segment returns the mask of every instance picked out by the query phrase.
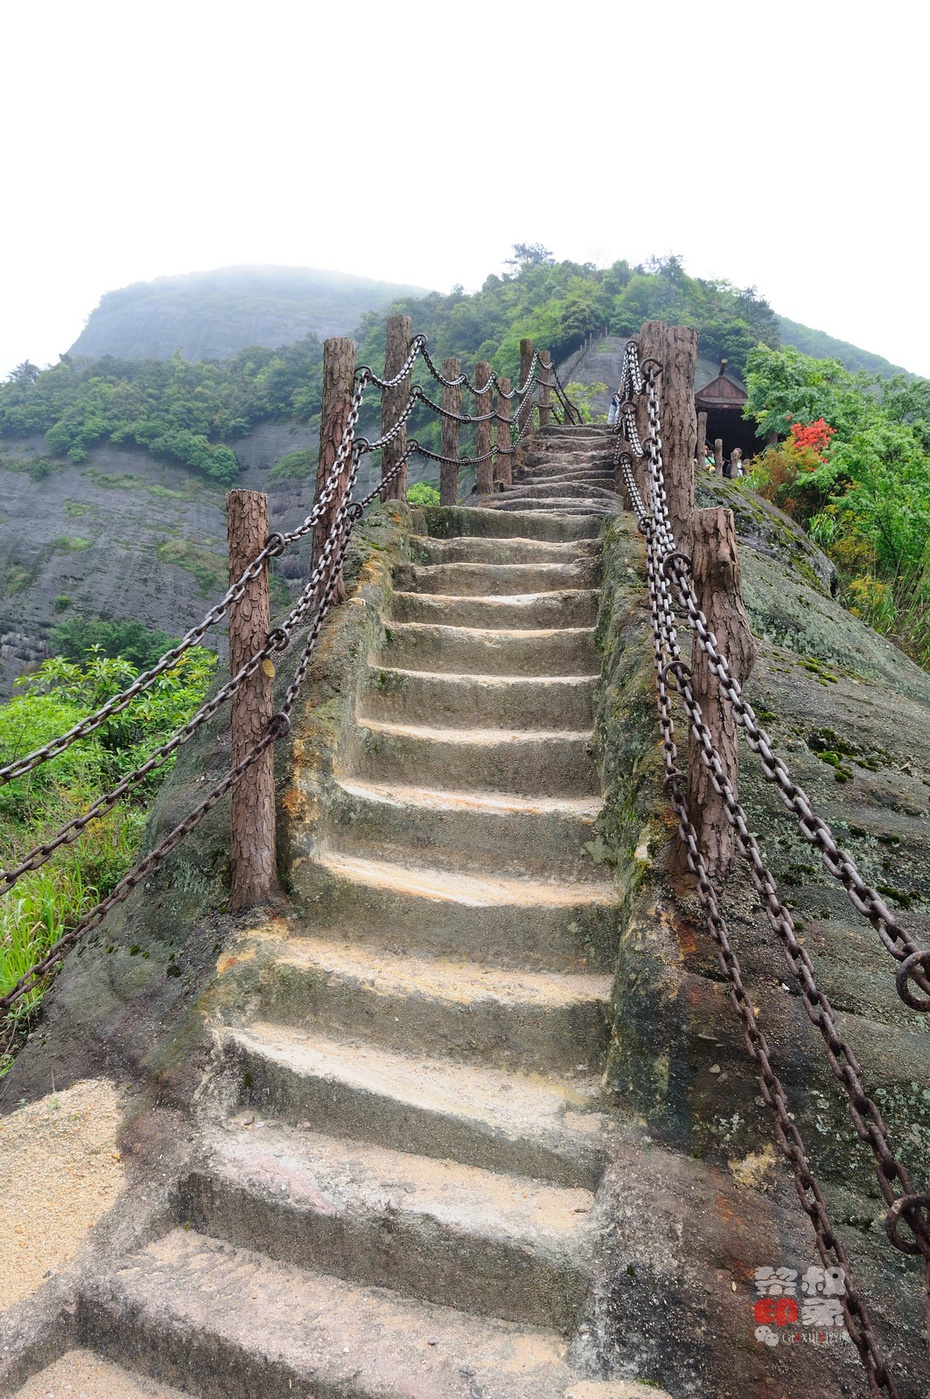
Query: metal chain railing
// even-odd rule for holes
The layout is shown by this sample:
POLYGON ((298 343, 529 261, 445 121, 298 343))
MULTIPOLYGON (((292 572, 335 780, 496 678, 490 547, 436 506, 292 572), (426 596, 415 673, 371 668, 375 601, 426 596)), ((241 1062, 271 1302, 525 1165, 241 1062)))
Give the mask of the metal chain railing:
MULTIPOLYGON (((841 1299, 847 1329, 864 1363, 873 1392, 897 1396, 897 1390, 879 1346, 867 1309, 854 1283, 848 1257, 830 1219, 820 1186, 810 1170, 803 1141, 793 1120, 785 1092, 771 1062, 769 1047, 742 979, 740 965, 730 943, 728 928, 701 852, 683 788, 684 775, 678 770, 674 720, 667 683, 668 655, 680 655, 662 600, 662 577, 652 520, 640 509, 639 515, 647 540, 647 570, 653 637, 653 653, 665 771, 665 788, 675 810, 689 868, 695 877, 698 895, 716 946, 718 963, 729 986, 730 998, 742 1021, 744 1040, 757 1069, 763 1098, 774 1114, 777 1140, 792 1169, 799 1201, 813 1223, 818 1252, 825 1267, 841 1266, 846 1278, 846 1295, 841 1299)), ((635 481, 626 465, 627 487, 641 508, 635 481)))
MULTIPOLYGON (((272 718, 263 737, 185 819, 68 933, 0 999, 0 1011, 4 1011, 38 985, 51 969, 155 868, 237 782, 267 747, 290 728, 290 714, 337 586, 352 530, 365 511, 416 454, 444 464, 448 459, 411 439, 400 458, 359 502, 350 500, 362 456, 384 448, 397 438, 419 403, 437 414, 469 424, 502 420, 496 411, 481 415, 452 415, 430 399, 419 385, 412 388, 393 425, 372 441, 355 434, 368 385, 383 391, 402 385, 421 355, 434 376, 444 383, 464 384, 477 394, 499 383, 493 371, 484 389, 477 389, 465 375, 452 382, 439 375, 426 349, 426 336, 416 335, 400 370, 390 379, 377 375, 368 365, 359 366, 347 417, 336 454, 309 515, 294 531, 273 533, 217 605, 149 670, 61 736, 0 769, 0 785, 22 777, 65 751, 71 744, 86 739, 140 696, 230 611, 268 561, 311 532, 330 509, 345 478, 342 494, 306 586, 282 623, 270 633, 264 645, 156 751, 81 814, 63 825, 51 838, 34 846, 12 867, 0 872, 0 891, 12 888, 25 873, 40 868, 60 849, 76 841, 91 822, 102 817, 165 765, 272 656, 289 648, 295 630, 315 606, 316 612, 305 649, 280 709, 272 718)), ((506 396, 523 404, 539 383, 537 352, 524 384, 506 396)), ((488 453, 458 459, 457 465, 477 465, 498 454, 496 445, 488 453)), ((534 420, 532 412, 514 441, 511 427, 512 446, 517 446, 534 420)))
MULTIPOLYGON (((812 962, 802 945, 727 776, 696 697, 677 640, 672 594, 673 583, 696 636, 733 707, 759 753, 769 779, 778 783, 786 805, 806 823, 806 837, 822 849, 827 870, 845 884, 855 906, 875 923, 886 946, 902 963, 897 976, 899 995, 916 1009, 927 1008, 901 989, 909 975, 920 981, 928 957, 873 898, 853 862, 835 847, 829 827, 814 816, 805 793, 792 782, 732 676, 697 601, 690 578, 689 561, 677 551, 670 522, 665 489, 657 385, 660 367, 650 362, 640 368, 634 342, 625 355, 621 391, 646 392, 650 434, 645 452, 622 419, 618 426, 648 461, 651 510, 643 503, 628 454, 618 450, 618 459, 631 503, 645 538, 660 722, 666 769, 666 788, 678 816, 681 837, 734 1004, 743 1021, 744 1037, 759 1072, 765 1100, 774 1111, 779 1142, 793 1169, 798 1196, 813 1222, 821 1258, 838 1257, 837 1241, 769 1058, 768 1049, 755 1018, 690 818, 679 772, 668 686, 670 676, 682 698, 702 762, 718 792, 770 924, 781 941, 790 971, 798 983, 806 1013, 824 1040, 831 1070, 844 1089, 856 1134, 873 1152, 879 1186, 888 1207, 885 1232, 902 1253, 921 1254, 930 1269, 930 1195, 916 1193, 907 1170, 894 1156, 879 1109, 864 1088, 857 1058, 838 1032, 832 1005, 817 983, 812 962), (901 1237, 901 1221, 908 1225, 910 1238, 901 1237)), ((874 1393, 897 1393, 858 1294, 853 1289, 846 1319, 874 1393)))

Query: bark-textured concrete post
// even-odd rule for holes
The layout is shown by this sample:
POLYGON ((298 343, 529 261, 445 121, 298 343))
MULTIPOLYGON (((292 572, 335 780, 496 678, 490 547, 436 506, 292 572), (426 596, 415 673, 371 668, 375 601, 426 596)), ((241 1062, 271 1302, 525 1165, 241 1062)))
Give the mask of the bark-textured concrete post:
POLYGON ((492 423, 490 415, 493 411, 493 385, 491 381, 492 368, 489 362, 477 362, 475 368, 475 383, 477 388, 485 390, 476 394, 475 413, 477 417, 487 417, 486 421, 478 422, 476 426, 476 458, 486 458, 478 461, 477 470, 476 492, 480 495, 490 495, 493 491, 494 469, 493 458, 489 455, 492 450, 492 423))
MULTIPOLYGON (((694 458, 697 430, 694 402, 694 376, 697 354, 698 333, 691 328, 655 321, 644 323, 638 338, 641 364, 652 357, 662 365, 658 386, 665 483, 671 525, 679 550, 690 553, 690 523, 694 508, 694 458)), ((648 428, 644 403, 638 420, 644 441, 648 428)))
MULTIPOLYGON (((727 660, 732 674, 743 684, 750 674, 757 653, 740 590, 740 573, 733 513, 722 506, 696 511, 692 519, 692 571, 698 602, 717 641, 719 651, 727 660)), ((711 875, 725 875, 731 865, 734 843, 723 800, 715 790, 700 757, 699 747, 691 736, 689 759, 689 805, 700 843, 711 875)), ((695 639, 692 660, 692 684, 731 785, 736 791, 738 778, 738 756, 737 727, 729 701, 721 697, 718 679, 711 671, 706 655, 695 639)))
POLYGON ((697 435, 696 458, 698 470, 706 470, 706 463, 707 443, 706 439, 707 419, 707 412, 699 412, 697 416, 697 435))
MULTIPOLYGON (((269 899, 276 885, 273 749, 270 745, 246 770, 231 792, 231 910, 237 911, 269 899)), ((267 658, 251 678, 242 684, 231 699, 231 762, 237 765, 264 736, 274 711, 273 694, 274 665, 267 658)), ((270 627, 269 567, 267 560, 258 576, 249 583, 241 599, 230 609, 229 626, 230 672, 234 676, 267 641, 270 627)), ((227 497, 230 582, 235 581, 264 546, 268 536, 268 500, 265 494, 247 490, 232 490, 227 497)))
POLYGON ((718 476, 722 476, 724 472, 723 439, 717 438, 714 442, 714 455, 716 472, 718 476))
POLYGON ((512 483, 512 471, 513 451, 511 437, 511 400, 505 396, 511 392, 511 382, 509 378, 501 378, 498 383, 496 438, 497 457, 495 471, 495 481, 504 488, 509 487, 512 483))
MULTIPOLYGON (((349 415, 354 391, 355 347, 353 340, 343 337, 334 337, 324 341, 321 423, 315 499, 318 499, 338 453, 349 415)), ((313 543, 313 560, 315 565, 319 559, 335 515, 345 494, 351 462, 348 458, 343 466, 335 496, 314 528, 313 543)), ((341 601, 345 595, 344 583, 340 575, 334 595, 335 602, 341 601)))
MULTIPOLYGON (((412 323, 410 317, 402 315, 388 317, 387 325, 384 378, 391 379, 398 373, 409 353, 412 339, 412 323)), ((410 393, 410 374, 408 373, 395 388, 383 390, 382 403, 381 430, 383 436, 395 424, 406 406, 410 393)), ((407 445, 406 427, 403 427, 382 452, 382 474, 387 474, 403 456, 407 445)), ((384 490, 382 499, 406 500, 407 488, 407 469, 406 464, 384 490)))
MULTIPOLYGON (((444 506, 454 506, 458 500, 459 448, 460 424, 453 419, 441 418, 441 455, 451 460, 442 463, 440 469, 440 503, 444 506)), ((447 413, 461 414, 462 390, 460 385, 453 387, 443 384, 442 406, 447 413)), ((448 380, 457 379, 462 371, 459 358, 445 358, 442 364, 442 376, 448 380)))
POLYGON ((550 396, 551 374, 551 357, 548 351, 542 351, 540 357, 539 412, 538 420, 540 429, 549 425, 551 420, 550 396))
MULTIPOLYGON (((520 339, 520 375, 518 387, 522 388, 530 376, 533 354, 533 345, 531 339, 520 339)), ((532 396, 532 385, 527 385, 526 396, 518 411, 518 429, 521 433, 532 418, 533 409, 532 396)))

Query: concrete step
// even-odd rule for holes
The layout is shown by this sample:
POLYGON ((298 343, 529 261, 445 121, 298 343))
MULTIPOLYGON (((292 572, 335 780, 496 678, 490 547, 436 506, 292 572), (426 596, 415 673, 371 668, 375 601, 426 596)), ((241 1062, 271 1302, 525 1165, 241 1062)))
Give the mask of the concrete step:
POLYGON ((459 536, 446 539, 418 536, 412 542, 419 564, 482 563, 512 565, 521 564, 562 563, 569 566, 588 560, 596 564, 599 543, 594 539, 571 539, 564 541, 555 541, 515 537, 501 538, 477 536, 459 536))
POLYGON ((468 875, 425 866, 362 858, 330 850, 296 860, 291 871, 294 891, 316 931, 341 937, 349 927, 355 940, 404 951, 430 952, 525 969, 588 970, 610 968, 615 949, 618 896, 611 882, 562 882, 468 875))
POLYGON ((615 472, 611 464, 596 465, 592 464, 586 467, 569 467, 559 461, 548 465, 533 466, 515 476, 514 486, 524 483, 587 482, 609 487, 613 485, 616 479, 615 472))
POLYGON ((516 1071, 531 1065, 537 1071, 573 1075, 581 1068, 592 1070, 600 1067, 606 1048, 606 1010, 612 982, 608 975, 512 970, 450 958, 403 955, 369 945, 364 947, 314 937, 283 942, 262 976, 258 1015, 264 1020, 342 1039, 357 1037, 401 1052, 412 1051, 516 1071))
POLYGON ((601 1140, 603 1120, 598 1110, 599 1079, 595 1075, 540 1079, 483 1066, 390 1051, 379 1045, 343 1042, 264 1021, 246 1027, 219 1031, 224 1062, 233 1080, 239 1082, 241 1106, 293 1124, 308 1120, 316 1130, 495 1171, 530 1176, 556 1184, 595 1189, 606 1162, 601 1140))
POLYGON ((499 791, 531 796, 598 796, 601 788, 591 752, 592 733, 584 731, 447 728, 369 720, 361 727, 353 768, 355 774, 371 781, 386 783, 409 781, 412 776, 419 785, 462 791, 499 791))
POLYGON ((615 497, 612 502, 605 500, 555 496, 551 498, 536 498, 524 495, 513 497, 502 494, 494 499, 490 508, 495 510, 521 512, 531 509, 541 512, 552 512, 558 517, 573 515, 585 518, 614 513, 620 508, 620 496, 615 497))
POLYGON ((594 626, 597 616, 598 593, 573 589, 565 592, 546 592, 497 596, 451 596, 430 592, 393 592, 391 603, 391 617, 398 621, 473 627, 484 629, 546 629, 562 627, 594 626))
POLYGON ((573 589, 590 590, 594 585, 596 577, 593 564, 587 560, 574 560, 563 562, 503 563, 468 562, 430 565, 401 565, 394 570, 394 584, 402 591, 451 596, 496 596, 537 594, 547 592, 559 593, 573 589))
POLYGON ((357 777, 341 777, 333 789, 329 826, 332 843, 345 853, 403 863, 413 858, 434 868, 457 869, 473 874, 497 873, 508 877, 553 878, 566 881, 592 881, 599 872, 585 846, 595 841, 594 822, 601 805, 600 797, 546 798, 493 791, 464 791, 368 781, 357 777))
POLYGON ((385 666, 398 669, 487 676, 589 676, 600 672, 593 628, 530 629, 511 630, 467 628, 433 624, 392 622, 385 626, 384 641, 378 660, 385 666))
POLYGON ((293 1266, 190 1230, 176 1229, 133 1256, 111 1274, 82 1287, 78 1323, 98 1350, 133 1363, 164 1382, 190 1387, 203 1399, 463 1399, 549 1399, 563 1395, 579 1377, 565 1362, 565 1341, 556 1331, 483 1318, 293 1266))
POLYGON ((498 538, 518 537, 524 539, 551 541, 566 541, 580 539, 595 539, 600 533, 602 523, 598 520, 563 519, 543 517, 530 510, 520 514, 514 519, 504 520, 493 511, 483 507, 483 502, 466 508, 458 507, 447 510, 440 507, 431 507, 424 512, 428 534, 436 538, 461 536, 463 529, 468 535, 498 538))
POLYGON ((178 1217, 198 1231, 304 1269, 318 1269, 356 1283, 386 1287, 429 1302, 568 1332, 576 1321, 591 1280, 586 1262, 594 1242, 585 1226, 595 1198, 588 1190, 543 1185, 534 1181, 349 1140, 279 1127, 244 1128, 232 1122, 210 1142, 209 1157, 180 1184, 178 1217))
POLYGON ((593 722, 593 698, 596 676, 525 677, 449 674, 372 666, 359 709, 359 718, 400 722, 414 721, 427 716, 447 726, 461 725, 502 728, 591 730, 593 722))
POLYGON ((606 489, 587 480, 578 481, 574 479, 534 480, 524 477, 511 488, 500 493, 505 498, 519 494, 528 499, 558 496, 561 499, 568 500, 572 499, 595 500, 615 496, 615 491, 611 488, 606 489))

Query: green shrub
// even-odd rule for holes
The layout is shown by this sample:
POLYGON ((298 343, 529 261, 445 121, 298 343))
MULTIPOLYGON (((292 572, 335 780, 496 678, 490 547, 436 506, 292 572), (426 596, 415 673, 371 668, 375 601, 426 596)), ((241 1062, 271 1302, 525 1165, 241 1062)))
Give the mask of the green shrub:
MULTIPOLYGON (((191 648, 175 667, 115 718, 47 763, 0 788, 0 837, 7 864, 16 864, 30 848, 47 839, 142 763, 181 726, 201 703, 217 660, 202 648, 191 648)), ((0 995, 9 990, 26 970, 113 887, 136 858, 150 800, 173 763, 173 756, 105 816, 90 823, 78 841, 61 848, 43 868, 27 873, 0 900, 0 995)), ((24 692, 0 707, 0 766, 22 757, 67 730, 130 682, 140 672, 128 661, 93 653, 80 664, 56 657, 16 683, 24 692)), ((19 1002, 13 1020, 19 1024, 28 1019, 40 999, 41 988, 19 1002)), ((0 1075, 9 1065, 0 1055, 0 1075)))
POLYGON ((421 481, 409 486, 407 492, 407 503, 414 505, 437 505, 441 502, 439 492, 436 487, 426 482, 421 481))

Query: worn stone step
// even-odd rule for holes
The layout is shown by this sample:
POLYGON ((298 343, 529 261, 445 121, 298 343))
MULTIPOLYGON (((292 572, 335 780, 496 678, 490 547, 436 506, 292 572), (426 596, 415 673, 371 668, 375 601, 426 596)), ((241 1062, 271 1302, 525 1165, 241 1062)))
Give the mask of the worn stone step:
POLYGON ((468 628, 434 624, 393 622, 386 625, 378 662, 391 668, 488 676, 589 676, 600 672, 593 628, 525 629, 516 630, 468 628))
POLYGON ((390 1051, 379 1045, 346 1042, 272 1023, 258 1021, 247 1027, 218 1030, 225 1068, 233 1085, 238 1083, 241 1106, 293 1124, 308 1120, 316 1130, 495 1171, 530 1176, 556 1184, 596 1188, 606 1159, 601 1140, 603 1120, 598 1110, 599 1081, 595 1075, 541 1079, 485 1066, 390 1051))
POLYGON ((511 537, 460 536, 447 539, 435 538, 428 536, 416 536, 411 542, 418 562, 425 564, 469 563, 516 564, 561 563, 569 565, 585 561, 596 563, 599 550, 598 540, 585 538, 560 541, 511 537))
POLYGON ((601 805, 600 797, 547 798, 494 791, 466 791, 368 781, 343 775, 334 786, 328 825, 332 843, 345 853, 402 862, 413 858, 437 868, 457 869, 474 874, 496 873, 510 877, 550 878, 589 881, 597 877, 597 868, 588 849, 596 839, 594 822, 601 805))
POLYGON ((608 975, 513 970, 451 958, 403 955, 380 948, 312 937, 287 941, 274 952, 261 979, 259 1014, 263 1020, 344 1038, 361 1037, 401 1052, 411 1050, 518 1071, 532 1066, 535 1071, 574 1074, 581 1067, 596 1071, 606 1050, 606 1010, 612 981, 608 975))
POLYGON ((535 498, 522 495, 516 498, 501 495, 494 498, 491 508, 496 510, 522 512, 531 509, 541 512, 551 512, 558 517, 574 515, 585 518, 615 513, 620 507, 620 499, 618 495, 613 502, 597 499, 584 499, 556 496, 549 498, 535 498))
POLYGON ((555 1331, 484 1318, 287 1264, 190 1230, 176 1229, 129 1258, 119 1269, 81 1288, 78 1324, 96 1348, 119 1360, 128 1360, 165 1382, 191 1388, 203 1399, 439 1399, 548 1399, 563 1395, 579 1377, 565 1362, 566 1341, 555 1331))
POLYGON ((356 1283, 386 1287, 425 1301, 568 1332, 575 1323, 590 1283, 589 1259, 593 1242, 588 1218, 595 1199, 588 1190, 556 1186, 350 1140, 280 1127, 242 1127, 233 1121, 209 1143, 207 1159, 181 1182, 178 1199, 179 1218, 200 1232, 302 1268, 318 1269, 356 1283))
POLYGON ((548 592, 559 593, 572 589, 591 590, 596 576, 591 561, 574 559, 566 562, 502 563, 468 562, 430 565, 401 565, 394 570, 394 586, 403 591, 451 596, 499 596, 536 594, 548 592))
POLYGON ((587 468, 568 469, 554 464, 550 467, 536 467, 522 473, 514 479, 512 489, 516 489, 525 484, 588 484, 611 490, 615 488, 616 478, 614 470, 606 465, 603 469, 587 468))
POLYGON ((544 629, 560 627, 592 626, 596 623, 598 595, 594 590, 573 589, 565 592, 546 592, 497 596, 449 596, 431 592, 393 592, 391 603, 391 616, 398 621, 474 627, 485 629, 544 629))
POLYGON ((504 966, 573 970, 609 967, 615 950, 618 894, 609 880, 588 883, 470 875, 414 864, 362 858, 331 849, 294 860, 292 871, 293 890, 317 932, 340 936, 351 926, 353 939, 403 950, 447 954, 504 966))
POLYGON ((427 533, 435 538, 449 538, 464 535, 504 538, 515 537, 548 541, 566 541, 578 539, 595 539, 600 533, 602 523, 598 520, 544 517, 530 510, 519 514, 514 519, 502 519, 495 511, 485 508, 483 503, 456 508, 426 507, 423 512, 427 533))
POLYGON ((595 676, 524 677, 451 674, 373 666, 358 710, 361 718, 404 722, 429 717, 442 724, 508 728, 589 730, 592 725, 595 676))
POLYGON ((500 493, 505 500, 519 494, 528 499, 538 498, 542 499, 557 496, 561 499, 567 500, 571 499, 594 500, 615 496, 613 489, 605 489, 589 480, 561 479, 552 480, 544 479, 538 481, 523 477, 511 488, 500 493))
POLYGON ((414 777, 418 784, 462 791, 495 790, 533 796, 598 796, 600 785, 592 754, 592 734, 586 731, 447 728, 369 720, 361 724, 353 768, 355 774, 377 782, 404 782, 414 777))
POLYGON ((612 434, 612 429, 606 425, 587 423, 579 424, 551 423, 536 430, 535 436, 547 439, 563 438, 570 443, 579 441, 588 437, 595 438, 603 438, 612 434))

